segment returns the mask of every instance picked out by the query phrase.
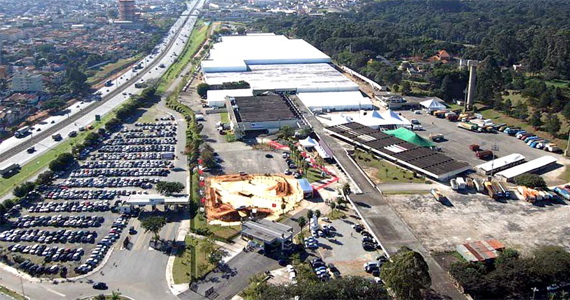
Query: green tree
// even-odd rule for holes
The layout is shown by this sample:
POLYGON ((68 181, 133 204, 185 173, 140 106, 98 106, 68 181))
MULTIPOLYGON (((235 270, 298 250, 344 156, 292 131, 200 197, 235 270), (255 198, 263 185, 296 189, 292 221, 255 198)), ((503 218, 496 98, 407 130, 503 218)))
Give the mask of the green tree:
POLYGON ((570 278, 570 253, 560 246, 544 246, 537 249, 533 252, 534 258, 532 268, 534 272, 541 280, 543 282, 547 284, 558 283, 565 280, 565 278, 570 278))
POLYGON ((315 215, 317 219, 321 216, 321 211, 318 209, 317 208, 314 212, 314 216, 315 215))
POLYGON ((208 89, 209 90, 210 90, 210 86, 206 83, 200 83, 197 87, 197 93, 202 97, 206 97, 208 89))
POLYGON ((313 210, 311 210, 309 209, 306 214, 308 220, 310 220, 313 216, 314 213, 313 210))
POLYGON ((331 209, 334 211, 336 207, 336 203, 335 202, 331 202, 330 205, 331 209))
POLYGON ((65 106, 67 102, 64 100, 60 98, 55 97, 51 99, 46 101, 41 104, 41 108, 48 111, 52 113, 58 112, 65 108, 65 106))
POLYGON ((398 252, 392 256, 392 260, 384 264, 381 270, 381 277, 384 281, 389 289, 394 292, 398 299, 421 299, 423 294, 431 285, 431 279, 428 266, 421 254, 403 246, 398 252))
POLYGON ((569 102, 565 104, 563 108, 561 114, 562 112, 562 114, 566 119, 570 119, 570 102, 569 102))
POLYGON ((556 136, 559 131, 560 131, 561 127, 561 123, 557 115, 555 114, 549 114, 548 116, 547 114, 545 126, 546 131, 554 136, 556 136))
POLYGON ((504 101, 502 109, 507 115, 511 115, 512 103, 511 99, 509 98, 508 98, 504 101))
POLYGON ((118 12, 117 10, 113 8, 114 9, 109 9, 107 12, 107 16, 111 19, 117 19, 118 17, 118 12))
POLYGON ((156 185, 156 190, 160 193, 164 195, 172 195, 172 194, 181 192, 185 187, 183 183, 177 182, 159 181, 156 185))
POLYGON ((54 178, 54 172, 50 170, 48 170, 39 174, 35 182, 37 186, 38 185, 48 185, 52 183, 54 178))
POLYGON ((27 194, 35 189, 35 183, 33 182, 28 181, 28 182, 23 183, 15 188, 14 188, 13 192, 14 196, 18 197, 19 198, 25 197, 27 194))
POLYGON ((514 180, 517 185, 520 185, 533 188, 545 188, 546 184, 543 178, 540 176, 536 174, 523 174, 518 176, 514 178, 514 180))
POLYGON ((404 95, 408 95, 411 91, 411 85, 409 81, 403 81, 402 84, 402 94, 404 95))
POLYGON ((155 240, 159 240, 160 238, 159 234, 162 229, 166 224, 166 220, 165 217, 161 216, 153 216, 145 218, 141 222, 141 227, 145 230, 145 234, 147 232, 152 232, 153 234, 153 239, 155 240))
POLYGON ((349 184, 347 183, 345 183, 342 188, 342 191, 344 195, 349 195, 351 193, 351 189, 349 184))
POLYGON ((302 228, 306 225, 307 221, 304 216, 300 216, 299 218, 298 216, 297 222, 300 228, 302 228))
POLYGON ((290 138, 290 137, 294 136, 295 132, 295 131, 291 126, 285 125, 280 128, 278 132, 278 137, 284 139, 290 138))
POLYGON ((530 125, 534 127, 535 129, 540 128, 543 124, 542 119, 541 121, 542 114, 540 111, 536 110, 535 110, 531 116, 529 121, 530 125))
POLYGON ((112 131, 116 129, 121 125, 122 125, 122 121, 120 119, 116 118, 111 118, 105 125, 105 129, 108 131, 112 131))
POLYGON ((112 291, 111 300, 120 300, 121 296, 120 298, 121 293, 117 291, 112 291))
POLYGON ((242 26, 238 26, 240 27, 237 27, 236 32, 240 35, 244 35, 246 33, 246 29, 242 26))
POLYGON ((493 56, 487 56, 480 64, 477 68, 477 84, 475 94, 475 100, 486 104, 492 104, 493 102, 498 96, 502 89, 502 77, 498 62, 493 56))

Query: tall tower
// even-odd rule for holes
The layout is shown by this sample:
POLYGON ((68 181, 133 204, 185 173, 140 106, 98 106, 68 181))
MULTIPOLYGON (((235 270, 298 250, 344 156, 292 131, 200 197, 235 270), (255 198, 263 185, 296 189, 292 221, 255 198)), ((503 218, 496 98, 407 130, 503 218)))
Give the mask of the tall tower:
POLYGON ((135 0, 119 0, 119 20, 124 21, 129 21, 134 22, 135 20, 135 0))
POLYGON ((470 60, 467 62, 467 66, 469 69, 469 78, 468 85, 467 98, 465 104, 465 111, 469 111, 473 110, 473 99, 476 87, 476 71, 478 63, 479 62, 474 60, 470 60))

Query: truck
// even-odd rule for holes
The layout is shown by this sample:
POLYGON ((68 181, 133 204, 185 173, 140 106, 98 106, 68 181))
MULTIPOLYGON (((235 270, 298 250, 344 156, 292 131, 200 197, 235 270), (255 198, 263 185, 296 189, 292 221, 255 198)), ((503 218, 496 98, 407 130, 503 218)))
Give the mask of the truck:
POLYGON ((26 136, 27 134, 31 132, 31 129, 28 125, 17 130, 14 134, 15 137, 18 138, 22 138, 26 136))
POLYGON ((447 112, 446 110, 439 110, 434 112, 434 116, 436 116, 438 118, 445 118, 445 116, 447 112))
POLYGON ((483 150, 481 151, 477 151, 476 153, 476 157, 480 159, 486 159, 491 157, 492 159, 493 155, 493 152, 489 150, 483 150))
POLYGON ((8 164, 0 167, 0 175, 5 178, 7 178, 17 173, 18 173, 21 168, 21 166, 20 165, 16 163, 11 163, 13 164, 8 164))
POLYGON ((449 113, 447 114, 446 115, 446 119, 452 122, 454 122, 458 120, 458 118, 457 114, 453 113, 449 113))
POLYGON ((471 144, 469 147, 470 150, 475 152, 480 150, 480 146, 476 144, 471 144))
POLYGON ((464 179, 462 178, 464 177, 457 177, 456 180, 457 185, 458 189, 458 190, 462 190, 466 189, 466 183, 464 179))
POLYGON ((443 141, 444 139, 444 135, 442 134, 430 134, 429 137, 429 139, 435 142, 443 141))
POLYGON ((570 192, 565 189, 558 187, 556 187, 552 190, 563 198, 567 200, 570 200, 570 192))
POLYGON ((549 143, 544 146, 544 150, 551 152, 556 152, 560 151, 560 150, 557 145, 553 144, 554 143, 549 143))
POLYGON ((146 84, 144 83, 135 83, 135 88, 140 88, 138 89, 142 88, 145 88, 146 86, 146 84))
POLYGON ((477 131, 478 127, 476 124, 474 124, 466 122, 461 122, 457 124, 457 127, 468 130, 473 131, 477 131))
POLYGON ((433 187, 430 191, 430 192, 435 199, 439 202, 441 203, 445 198, 445 197, 438 189, 434 188, 433 187))

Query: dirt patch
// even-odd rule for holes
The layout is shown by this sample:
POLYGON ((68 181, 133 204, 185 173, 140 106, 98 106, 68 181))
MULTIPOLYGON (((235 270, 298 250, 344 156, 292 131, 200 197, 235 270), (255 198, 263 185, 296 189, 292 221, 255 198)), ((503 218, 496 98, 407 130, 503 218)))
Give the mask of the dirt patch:
POLYGON ((567 219, 570 214, 570 205, 564 204, 551 204, 543 207, 539 207, 523 201, 513 200, 503 203, 497 202, 483 195, 477 194, 464 195, 446 191, 446 195, 451 201, 453 207, 447 207, 434 200, 431 195, 393 195, 386 197, 395 210, 401 215, 427 249, 437 252, 453 251, 456 245, 471 241, 484 240, 492 238, 498 239, 509 247, 515 248, 527 253, 535 247, 543 245, 560 245, 570 250, 570 241, 566 236, 570 229, 567 219))
POLYGON ((206 193, 205 204, 207 217, 209 221, 215 220, 229 222, 239 221, 241 217, 246 216, 253 212, 258 216, 262 216, 274 220, 278 218, 281 213, 293 210, 303 198, 304 194, 297 180, 290 176, 265 174, 267 175, 226 175, 210 177, 206 180, 206 193))

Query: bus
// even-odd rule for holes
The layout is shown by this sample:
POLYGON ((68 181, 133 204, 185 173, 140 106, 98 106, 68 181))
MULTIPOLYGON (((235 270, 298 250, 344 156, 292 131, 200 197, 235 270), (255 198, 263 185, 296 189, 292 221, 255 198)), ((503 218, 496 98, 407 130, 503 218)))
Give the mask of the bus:
POLYGON ((16 138, 20 138, 24 137, 30 132, 30 128, 28 125, 17 130, 14 135, 15 135, 16 138))

